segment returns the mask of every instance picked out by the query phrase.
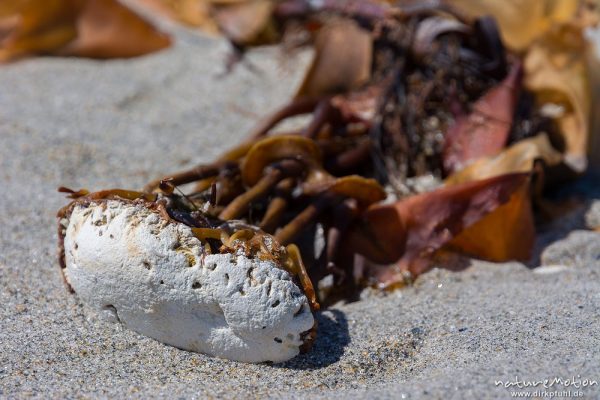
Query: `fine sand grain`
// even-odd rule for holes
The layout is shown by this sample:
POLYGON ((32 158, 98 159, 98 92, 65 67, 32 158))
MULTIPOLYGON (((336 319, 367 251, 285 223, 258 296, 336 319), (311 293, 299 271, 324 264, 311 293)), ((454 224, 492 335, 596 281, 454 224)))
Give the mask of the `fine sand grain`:
MULTIPOLYGON (((414 286, 385 296, 366 293, 360 302, 337 306, 319 314, 319 336, 312 351, 283 365, 251 365, 221 360, 173 348, 111 324, 97 320, 63 287, 56 256, 56 210, 67 202, 56 190, 59 185, 95 190, 114 187, 138 188, 153 177, 211 159, 221 151, 240 141, 260 116, 286 101, 298 83, 308 54, 285 58, 272 48, 255 51, 227 77, 221 75, 228 48, 223 41, 180 31, 176 48, 134 60, 101 62, 77 59, 36 58, 0 67, 0 359, 0 398, 106 398, 133 397, 196 398, 213 397, 354 398, 510 398, 510 390, 494 382, 537 381, 548 378, 600 380, 600 233, 580 232, 567 236, 570 230, 583 229, 599 193, 592 191, 592 178, 577 185, 590 199, 579 211, 551 227, 539 237, 538 256, 550 243, 556 243, 543 256, 560 266, 541 268, 538 274, 518 262, 500 265, 478 262, 459 274, 435 269, 418 280, 414 286)), ((548 390, 581 390, 587 398, 600 398, 600 386, 574 388, 557 384, 548 390)))

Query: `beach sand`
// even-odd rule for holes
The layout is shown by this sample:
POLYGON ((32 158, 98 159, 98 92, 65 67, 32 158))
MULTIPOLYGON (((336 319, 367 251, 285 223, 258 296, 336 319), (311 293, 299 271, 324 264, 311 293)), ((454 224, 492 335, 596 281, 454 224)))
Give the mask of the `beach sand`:
MULTIPOLYGON (((539 237, 538 254, 547 246, 545 261, 561 266, 536 269, 538 258, 528 266, 518 263, 496 264, 476 262, 466 271, 454 273, 437 269, 419 278, 414 286, 385 295, 366 293, 360 302, 338 305, 319 314, 319 334, 312 352, 281 365, 251 365, 221 360, 176 349, 95 318, 64 288, 57 261, 55 212, 68 201, 55 190, 60 186, 96 190, 114 187, 139 188, 150 179, 208 160, 240 141, 258 119, 291 97, 309 57, 305 52, 293 57, 268 48, 255 51, 229 75, 222 75, 229 48, 224 41, 179 30, 177 46, 163 52, 131 60, 95 61, 81 59, 35 58, 0 67, 0 351, 0 398, 156 398, 248 397, 313 398, 510 398, 510 390, 503 383, 572 377, 600 381, 600 234, 581 231, 568 236, 569 231, 585 228, 584 213, 600 195, 588 180, 578 184, 589 199, 577 212, 555 224, 539 237)), ((556 385, 547 390, 581 390, 587 398, 600 398, 600 386, 575 388, 556 385)))

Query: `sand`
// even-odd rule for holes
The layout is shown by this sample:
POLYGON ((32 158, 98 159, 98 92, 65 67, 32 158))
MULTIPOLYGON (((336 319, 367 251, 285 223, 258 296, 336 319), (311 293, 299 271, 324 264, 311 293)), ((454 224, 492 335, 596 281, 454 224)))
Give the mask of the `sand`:
MULTIPOLYGON (((385 295, 366 293, 360 302, 341 304, 319 314, 320 333, 312 352, 282 365, 250 365, 216 359, 179 350, 91 317, 84 307, 63 287, 56 256, 56 210, 67 202, 56 190, 59 185, 95 190, 114 187, 138 188, 151 178, 208 160, 240 140, 260 116, 286 101, 298 83, 309 55, 283 56, 272 48, 255 51, 228 76, 221 75, 229 47, 222 41, 179 30, 177 47, 138 59, 101 62, 78 59, 38 58, 0 67, 0 371, 0 398, 155 398, 253 397, 304 398, 343 396, 347 398, 509 398, 512 390, 494 382, 535 381, 551 378, 600 380, 600 234, 588 231, 568 232, 585 228, 585 210, 600 209, 592 200, 600 198, 592 177, 577 184, 588 200, 576 213, 548 228, 538 242, 538 257, 529 265, 474 262, 470 268, 457 274, 437 269, 421 277, 412 287, 385 295), (531 269, 539 264, 539 255, 549 244, 544 257, 558 266, 531 269)), ((600 386, 575 388, 557 384, 546 390, 581 390, 587 398, 600 398, 600 386)))

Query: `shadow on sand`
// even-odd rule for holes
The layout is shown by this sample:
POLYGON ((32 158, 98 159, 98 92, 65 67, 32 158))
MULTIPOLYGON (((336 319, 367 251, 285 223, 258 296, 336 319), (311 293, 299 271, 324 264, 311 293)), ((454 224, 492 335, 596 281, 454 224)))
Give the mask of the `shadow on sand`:
POLYGON ((563 184, 549 196, 549 199, 557 204, 564 204, 570 201, 573 205, 572 210, 559 215, 556 219, 544 224, 538 224, 538 229, 536 241, 531 260, 526 265, 532 269, 541 265, 543 251, 552 244, 568 237, 570 233, 576 230, 586 230, 585 215, 591 205, 591 202, 596 199, 600 199, 600 185, 597 184, 600 180, 600 172, 592 172, 587 173, 583 176, 576 180, 569 182, 563 184))
POLYGON ((318 323, 318 333, 314 344, 311 350, 307 354, 302 354, 287 362, 275 365, 275 367, 308 370, 312 370, 326 367, 336 362, 340 359, 344 352, 345 347, 350 343, 350 338, 346 316, 342 311, 334 309, 328 309, 316 314, 316 318, 318 323))

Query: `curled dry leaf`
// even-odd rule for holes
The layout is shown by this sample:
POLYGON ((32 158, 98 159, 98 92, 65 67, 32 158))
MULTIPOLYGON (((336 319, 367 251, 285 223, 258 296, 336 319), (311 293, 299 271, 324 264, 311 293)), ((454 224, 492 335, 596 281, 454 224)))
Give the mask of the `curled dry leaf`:
POLYGON ((318 32, 315 44, 315 54, 311 65, 297 93, 297 97, 306 96, 317 96, 349 91, 357 88, 369 80, 371 71, 373 42, 370 33, 364 30, 351 20, 332 21, 318 32))
POLYGON ((520 89, 520 84, 522 73, 521 65, 517 63, 512 68, 507 77, 499 84, 487 92, 483 97, 476 101, 471 112, 468 116, 459 116, 453 125, 447 130, 443 154, 444 167, 447 174, 460 170, 473 161, 479 158, 495 155, 503 149, 506 144, 511 127, 520 89))
POLYGON ((221 33, 235 44, 242 47, 276 42, 280 35, 276 28, 272 17, 276 1, 270 0, 134 0, 141 5, 171 19, 189 26, 200 28, 203 32, 214 33, 221 33))
POLYGON ((153 52, 170 46, 170 39, 132 11, 115 0, 85 0, 85 6, 77 22, 78 35, 75 41, 71 43, 65 48, 64 53, 68 55, 82 56, 96 58, 133 57, 153 52))
POLYGON ((279 37, 278 33, 273 24, 272 17, 273 9, 275 5, 272 0, 256 0, 252 1, 240 1, 232 3, 227 3, 219 7, 214 7, 214 17, 222 33, 236 45, 247 46, 274 42, 279 37))
POLYGON ((552 146, 545 133, 542 133, 537 136, 519 141, 497 155, 493 157, 488 157, 480 159, 463 169, 448 177, 445 181, 445 185, 453 185, 481 179, 485 179, 504 174, 522 172, 532 172, 535 160, 543 160, 545 165, 552 166, 559 164, 562 160, 562 154, 555 150, 552 146))
POLYGON ((552 115, 556 120, 565 145, 565 161, 575 172, 583 172, 588 164, 586 159, 589 131, 590 103, 590 93, 588 85, 585 56, 586 47, 581 30, 564 27, 535 43, 530 48, 524 60, 524 65, 526 72, 524 83, 527 88, 535 93, 537 102, 542 106, 551 104, 557 109, 556 115, 552 115))
POLYGON ((135 0, 135 2, 159 14, 163 15, 172 20, 174 20, 190 26, 199 28, 206 32, 213 33, 218 32, 218 28, 211 14, 211 2, 203 0, 135 0))
POLYGON ((165 48, 170 45, 170 39, 132 11, 116 0, 22 0, 14 2, 7 0, 11 7, 5 5, 0 11, 1 20, 12 19, 19 22, 14 23, 9 31, 0 37, 0 62, 34 54, 81 56, 97 58, 132 57, 142 55, 165 48))
POLYGON ((0 38, 0 61, 5 61, 31 54, 46 54, 56 52, 76 37, 76 22, 77 16, 81 9, 81 4, 76 0, 51 0, 45 1, 25 0, 3 1, 0 7, 0 21, 7 25, 4 34, 0 38))
POLYGON ((414 277, 430 269, 431 259, 435 252, 450 244, 454 248, 484 259, 503 261, 511 259, 523 259, 528 257, 533 237, 533 222, 527 194, 529 174, 520 173, 500 176, 446 187, 404 199, 391 204, 377 204, 369 208, 363 216, 363 225, 357 225, 351 235, 351 246, 369 259, 381 264, 395 264, 388 268, 381 270, 377 278, 384 286, 394 284, 403 279, 402 271, 409 271, 414 277), (497 244, 490 248, 471 245, 462 236, 472 239, 471 229, 489 241, 498 240, 497 244), (527 235, 518 241, 510 235, 516 231, 527 235), (508 218, 506 223, 496 224, 504 218, 508 218))
POLYGON ((502 262, 510 260, 526 260, 530 258, 535 238, 535 227, 531 208, 530 181, 526 180, 515 190, 508 201, 463 231, 455 237, 445 246, 445 250, 450 250, 477 258, 497 262, 502 262))
POLYGON ((533 41, 541 37, 555 25, 567 22, 575 16, 582 2, 575 0, 562 1, 550 0, 506 0, 501 2, 494 0, 445 0, 445 2, 459 9, 463 12, 473 17, 485 15, 491 15, 495 17, 501 29, 504 43, 513 50, 522 51, 526 50, 533 41))

